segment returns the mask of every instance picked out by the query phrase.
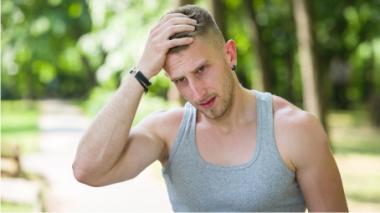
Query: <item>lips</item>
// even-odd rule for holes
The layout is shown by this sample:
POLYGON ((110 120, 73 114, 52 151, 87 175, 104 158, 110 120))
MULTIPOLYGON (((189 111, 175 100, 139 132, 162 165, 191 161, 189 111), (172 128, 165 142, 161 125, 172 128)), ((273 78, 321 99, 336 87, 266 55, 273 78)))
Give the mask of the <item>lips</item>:
POLYGON ((215 101, 216 97, 214 97, 216 96, 212 97, 205 101, 200 103, 200 107, 201 106, 204 108, 208 108, 212 107, 215 101))

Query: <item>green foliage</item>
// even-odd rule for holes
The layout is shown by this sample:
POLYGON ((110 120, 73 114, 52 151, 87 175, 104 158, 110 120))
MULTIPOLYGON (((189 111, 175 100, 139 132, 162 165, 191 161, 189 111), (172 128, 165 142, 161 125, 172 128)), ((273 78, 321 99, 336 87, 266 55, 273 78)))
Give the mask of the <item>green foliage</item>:
POLYGON ((163 73, 165 72, 160 72, 158 75, 153 78, 152 83, 152 84, 149 89, 149 93, 152 94, 156 95, 162 98, 166 98, 167 93, 170 87, 175 85, 172 85, 170 79, 163 73))
MULTIPOLYGON (((152 1, 148 0, 114 1, 82 0, 44 0, 17 1, 5 0, 2 3, 2 72, 2 99, 33 98, 52 96, 78 98, 86 98, 94 87, 108 85, 115 85, 114 90, 120 82, 120 74, 138 63, 138 59, 142 52, 149 30, 165 12, 173 6, 173 0, 152 1)), ((315 36, 319 73, 319 77, 324 83, 321 93, 333 103, 340 102, 334 95, 343 94, 348 104, 366 101, 374 89, 380 94, 380 65, 379 61, 380 5, 376 0, 333 1, 323 0, 309 2, 312 21, 312 30, 315 36), (331 65, 335 59, 348 66, 346 85, 343 89, 337 89, 335 81, 332 77, 331 65)), ((259 34, 262 39, 267 54, 271 85, 270 91, 302 106, 302 82, 298 66, 297 43, 291 1, 279 0, 264 1, 260 0, 252 0, 259 34)), ((257 70, 258 60, 253 51, 258 47, 252 46, 252 32, 244 2, 240 0, 224 0, 218 2, 224 4, 223 16, 227 27, 227 37, 236 40, 238 51, 238 76, 244 86, 253 89, 260 75, 257 70)), ((149 93, 165 97, 170 84, 164 76, 157 76, 149 93)), ((205 0, 195 1, 201 6, 209 6, 205 0)), ((343 104, 332 104, 339 107, 343 104)))
MULTIPOLYGON (((176 106, 176 104, 167 102, 164 98, 155 95, 149 92, 148 94, 143 96, 136 114, 133 124, 134 125, 141 121, 145 117, 150 114, 156 111, 162 110, 166 110, 172 107, 176 106)), ((85 102, 79 104, 83 109, 85 111, 86 115, 92 118, 96 116, 96 115, 107 103, 112 97, 114 95, 115 91, 111 89, 102 87, 98 87, 93 90, 88 100, 84 101, 85 102)))
MULTIPOLYGON (((376 42, 379 38, 380 30, 379 20, 380 16, 380 6, 378 1, 339 1, 309 1, 312 31, 316 39, 315 47, 317 55, 318 77, 323 84, 321 90, 321 96, 326 97, 327 105, 331 101, 333 106, 346 107, 348 103, 361 102, 367 100, 373 88, 380 88, 380 82, 378 78, 380 69, 377 60, 376 42), (347 74, 339 74, 338 80, 334 76, 332 64, 337 61, 348 69, 347 74), (342 87, 336 86, 341 79, 347 79, 342 87), (335 97, 340 95, 343 99, 335 97)), ((302 83, 300 74, 298 66, 297 43, 291 1, 276 0, 272 1, 250 0, 253 2, 254 18, 258 25, 258 33, 262 40, 268 62, 268 72, 272 73, 270 81, 272 86, 270 91, 302 106, 302 83)), ((251 35, 246 8, 242 1, 233 1, 225 0, 224 3, 227 8, 225 12, 229 36, 237 41, 238 51, 239 77, 244 85, 248 87, 255 87, 255 79, 258 75, 256 70, 258 57, 251 53, 258 47, 252 45, 251 35), (235 14, 244 14, 239 16, 235 14)))
POLYGON ((41 0, 17 1, 6 0, 2 2, 2 50, 4 54, 2 54, 2 90, 6 92, 2 94, 2 99, 26 98, 35 98, 59 94, 64 97, 73 96, 78 96, 86 94, 87 86, 83 69, 83 59, 76 44, 79 37, 90 30, 91 21, 88 11, 88 6, 84 0, 59 1, 50 1, 46 2, 41 0), (81 86, 75 87, 75 91, 68 89, 63 90, 58 88, 72 87, 71 84, 77 84, 81 86))
MULTIPOLYGON (((273 88, 271 88, 271 92, 291 100, 301 100, 302 93, 297 92, 302 85, 293 80, 299 75, 295 66, 296 40, 293 18, 291 9, 291 5, 289 1, 259 1, 257 0, 253 2, 253 9, 256 15, 255 20, 258 25, 258 33, 262 40, 268 60, 268 70, 272 73, 270 81, 272 82, 273 88), (293 85, 293 83, 297 83, 292 89, 297 93, 290 92, 289 85, 293 85)), ((244 86, 251 88, 256 86, 257 79, 260 75, 258 68, 259 61, 258 56, 254 54, 256 47, 252 43, 252 31, 248 15, 248 9, 243 1, 224 1, 227 8, 226 14, 228 33, 232 39, 236 40, 238 49, 238 75, 244 86), (234 14, 244 14, 239 17, 234 14)))
POLYGON ((5 101, 3 100, 1 104, 1 141, 2 146, 8 144, 19 144, 21 153, 28 153, 33 152, 38 150, 38 140, 39 134, 38 123, 39 111, 38 106, 35 102, 27 101, 5 101))
MULTIPOLYGON (((348 68, 346 74, 342 74, 340 81, 331 77, 327 83, 334 85, 341 84, 343 80, 345 86, 339 91, 333 91, 333 93, 341 93, 341 96, 345 98, 347 102, 354 103, 366 101, 373 91, 373 86, 380 87, 380 81, 373 77, 379 72, 380 68, 375 62, 376 60, 373 53, 375 48, 374 41, 378 39, 380 34, 380 27, 378 24, 380 20, 380 2, 375 0, 365 1, 356 0, 347 2, 343 1, 312 1, 311 5, 314 22, 314 31, 316 34, 316 44, 315 46, 318 51, 318 61, 321 71, 324 75, 331 76, 331 65, 334 60, 338 60, 348 68), (344 80, 345 75, 347 75, 347 80, 344 80)), ((341 101, 332 96, 330 101, 334 103, 341 101)), ((342 104, 337 105, 342 107, 342 104)))
MULTIPOLYGON (((90 68, 96 70, 96 78, 102 88, 106 84, 120 85, 121 75, 138 63, 138 58, 143 50, 146 39, 150 29, 164 12, 169 9, 169 1, 144 1, 112 2, 91 0, 89 2, 90 12, 93 23, 93 28, 91 32, 83 35, 78 42, 81 52, 88 60, 88 64, 90 68)), ((154 84, 150 89, 150 93, 165 97, 170 84, 164 76, 157 76, 154 80, 154 84)))
POLYGON ((98 87, 94 89, 93 89, 90 94, 88 99, 82 104, 82 107, 88 116, 92 117, 96 115, 112 96, 114 92, 114 90, 108 88, 102 87, 98 87))
POLYGON ((133 126, 137 124, 148 115, 154 112, 171 109, 170 108, 175 106, 175 104, 173 103, 169 103, 162 98, 154 96, 149 95, 144 97, 143 97, 142 101, 141 101, 137 112, 133 122, 133 126))
POLYGON ((1 201, 1 212, 32 212, 34 209, 33 205, 27 204, 19 204, 3 201, 1 201))
POLYGON ((248 88, 252 88, 254 84, 253 78, 258 75, 254 75, 256 71, 253 69, 255 61, 253 58, 252 51, 252 47, 250 37, 246 36, 251 33, 249 29, 235 23, 241 23, 248 24, 245 16, 236 16, 232 14, 241 13, 242 11, 241 1, 224 1, 227 9, 226 13, 227 21, 227 34, 228 34, 226 39, 232 39, 236 41, 238 53, 237 74, 242 85, 248 88))

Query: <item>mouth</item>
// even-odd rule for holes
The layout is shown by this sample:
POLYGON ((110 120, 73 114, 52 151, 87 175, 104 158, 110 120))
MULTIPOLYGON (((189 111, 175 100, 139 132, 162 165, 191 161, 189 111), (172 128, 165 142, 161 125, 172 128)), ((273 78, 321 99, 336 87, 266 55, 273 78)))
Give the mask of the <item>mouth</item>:
POLYGON ((198 105, 203 106, 201 107, 208 109, 206 108, 211 108, 215 102, 216 96, 210 98, 205 101, 202 102, 198 105))

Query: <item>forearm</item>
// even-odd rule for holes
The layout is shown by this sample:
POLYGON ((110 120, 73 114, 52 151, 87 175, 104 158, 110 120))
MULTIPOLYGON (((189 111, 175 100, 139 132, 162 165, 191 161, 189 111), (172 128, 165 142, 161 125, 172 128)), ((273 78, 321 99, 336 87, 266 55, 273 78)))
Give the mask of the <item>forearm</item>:
POLYGON ((73 166, 74 172, 79 173, 78 176, 90 176, 94 178, 106 173, 113 167, 120 157, 123 149, 126 145, 133 120, 143 93, 143 89, 141 86, 133 76, 129 75, 118 89, 106 106, 100 111, 91 125, 85 133, 79 145, 73 166))

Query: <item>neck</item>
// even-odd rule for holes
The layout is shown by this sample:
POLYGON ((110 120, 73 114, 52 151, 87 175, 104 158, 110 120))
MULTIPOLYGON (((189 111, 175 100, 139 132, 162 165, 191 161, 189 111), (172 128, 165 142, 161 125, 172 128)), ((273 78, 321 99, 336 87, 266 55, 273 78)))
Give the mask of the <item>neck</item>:
POLYGON ((237 79, 233 88, 232 98, 230 106, 226 112, 222 117, 216 119, 212 119, 208 118, 204 115, 202 113, 198 113, 199 122, 203 122, 204 124, 213 128, 219 129, 222 133, 228 133, 241 126, 256 120, 256 99, 252 92, 252 91, 246 89, 241 86, 237 79))

